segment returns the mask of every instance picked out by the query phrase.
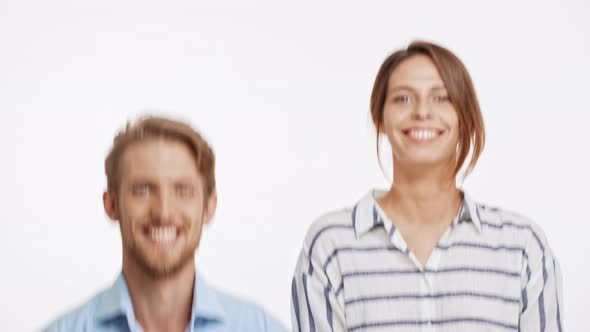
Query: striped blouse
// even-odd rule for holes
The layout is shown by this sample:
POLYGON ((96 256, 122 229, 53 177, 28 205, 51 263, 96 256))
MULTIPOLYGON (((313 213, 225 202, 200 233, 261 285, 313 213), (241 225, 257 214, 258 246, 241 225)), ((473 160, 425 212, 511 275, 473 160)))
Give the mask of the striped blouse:
POLYGON ((352 208, 326 214, 312 224, 305 239, 292 283, 292 325, 294 331, 359 331, 426 331, 430 332, 491 331, 563 331, 561 276, 558 264, 541 229, 531 221, 514 213, 476 203, 466 193, 458 214, 439 241, 424 268, 409 249, 401 235, 376 202, 385 192, 372 190, 352 208))

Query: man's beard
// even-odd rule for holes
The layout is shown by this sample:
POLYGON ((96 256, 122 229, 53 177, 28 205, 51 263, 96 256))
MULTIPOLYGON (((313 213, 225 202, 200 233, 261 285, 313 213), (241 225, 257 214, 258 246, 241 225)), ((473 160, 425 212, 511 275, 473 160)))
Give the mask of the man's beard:
POLYGON ((158 258, 155 260, 150 258, 135 247, 136 248, 130 248, 130 254, 136 262, 141 270, 154 279, 163 279, 172 276, 176 274, 191 262, 194 258, 196 248, 191 250, 190 248, 185 249, 181 254, 181 256, 173 261, 167 262, 158 258))
POLYGON ((189 244, 187 247, 183 248, 179 256, 166 258, 162 257, 150 257, 148 250, 144 250, 139 247, 136 242, 126 246, 129 256, 141 270, 149 276, 155 279, 164 279, 175 275, 184 268, 191 263, 194 258, 196 250, 199 244, 203 225, 201 224, 195 245, 189 244))

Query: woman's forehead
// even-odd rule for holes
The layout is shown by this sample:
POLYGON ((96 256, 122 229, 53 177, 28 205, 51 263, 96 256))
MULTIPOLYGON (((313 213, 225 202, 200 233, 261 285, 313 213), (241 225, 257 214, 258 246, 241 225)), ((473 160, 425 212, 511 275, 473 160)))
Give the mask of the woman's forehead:
POLYGON ((433 62, 428 56, 422 55, 415 55, 403 61, 394 69, 389 78, 388 85, 388 89, 395 89, 399 87, 410 86, 416 85, 422 87, 426 86, 430 88, 444 88, 444 83, 439 73, 437 68, 433 62))

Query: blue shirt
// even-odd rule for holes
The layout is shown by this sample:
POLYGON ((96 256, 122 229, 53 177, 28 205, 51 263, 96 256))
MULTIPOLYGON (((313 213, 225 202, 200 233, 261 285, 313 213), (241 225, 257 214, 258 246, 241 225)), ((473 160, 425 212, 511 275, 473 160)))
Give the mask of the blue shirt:
MULTIPOLYGON (((197 273, 193 294, 193 302, 190 322, 185 331, 190 332, 196 331, 203 332, 260 332, 264 331, 273 332, 286 332, 285 328, 277 321, 268 316, 261 308, 254 304, 237 298, 219 291, 207 285, 205 281, 197 273)), ((95 332, 117 332, 122 331, 139 332, 143 330, 135 318, 133 307, 125 279, 122 272, 112 286, 96 295, 86 303, 54 321, 43 331, 48 332, 95 332)))

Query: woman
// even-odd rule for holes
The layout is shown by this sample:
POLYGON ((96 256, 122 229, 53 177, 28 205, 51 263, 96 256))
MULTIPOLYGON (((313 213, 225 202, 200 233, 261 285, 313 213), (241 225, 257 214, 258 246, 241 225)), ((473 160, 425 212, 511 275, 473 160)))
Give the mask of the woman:
POLYGON ((386 136, 392 148, 394 172, 390 191, 373 190, 351 208, 324 215, 311 226, 304 243, 292 285, 292 321, 294 331, 561 331, 561 278, 557 262, 538 226, 519 215, 477 203, 456 186, 456 179, 471 151, 471 156, 465 174, 473 169, 484 145, 484 128, 481 113, 470 77, 461 61, 445 48, 427 42, 413 42, 408 48, 395 52, 384 61, 376 77, 371 98, 371 114, 377 133, 377 147, 381 133, 386 136))

